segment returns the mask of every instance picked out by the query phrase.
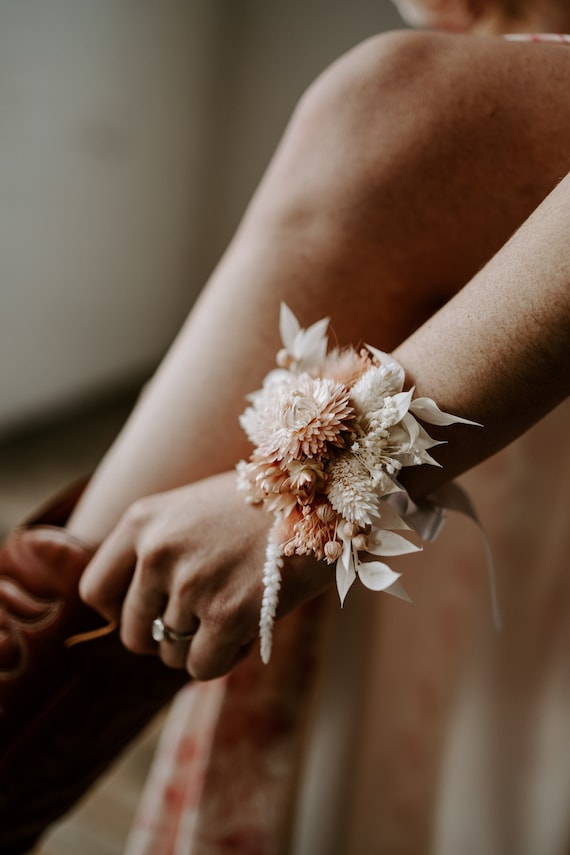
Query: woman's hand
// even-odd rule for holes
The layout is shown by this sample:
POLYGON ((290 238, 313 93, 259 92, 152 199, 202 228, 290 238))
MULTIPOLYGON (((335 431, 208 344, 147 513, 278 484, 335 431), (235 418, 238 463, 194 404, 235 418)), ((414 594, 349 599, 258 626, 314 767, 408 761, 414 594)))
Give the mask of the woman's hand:
MULTIPOLYGON (((158 649, 165 664, 175 668, 186 668, 191 675, 202 680, 218 677, 230 670, 256 640, 263 589, 262 578, 266 541, 272 518, 258 508, 249 506, 235 488, 235 473, 229 472, 178 489, 138 500, 127 512, 99 549, 82 578, 80 592, 84 600, 106 617, 121 622, 121 639, 129 649, 138 653, 155 653, 158 647, 151 634, 153 620, 162 614, 165 625, 179 632, 196 632, 189 643, 162 641, 158 649)), ((278 614, 282 615, 334 582, 334 568, 309 559, 296 558, 286 561, 278 614)))

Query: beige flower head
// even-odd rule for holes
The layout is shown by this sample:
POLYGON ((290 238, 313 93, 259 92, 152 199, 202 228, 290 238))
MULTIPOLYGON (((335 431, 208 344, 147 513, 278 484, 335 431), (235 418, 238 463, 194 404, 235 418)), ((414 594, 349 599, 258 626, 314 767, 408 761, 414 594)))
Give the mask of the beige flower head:
POLYGON ((342 434, 349 430, 353 412, 348 400, 349 396, 348 390, 341 384, 329 379, 314 378, 305 373, 298 376, 295 383, 281 389, 279 394, 270 394, 267 398, 259 397, 254 404, 254 412, 250 409, 247 420, 248 434, 259 450, 268 459, 288 462, 306 457, 319 458, 327 455, 328 446, 344 447, 344 440, 342 434))

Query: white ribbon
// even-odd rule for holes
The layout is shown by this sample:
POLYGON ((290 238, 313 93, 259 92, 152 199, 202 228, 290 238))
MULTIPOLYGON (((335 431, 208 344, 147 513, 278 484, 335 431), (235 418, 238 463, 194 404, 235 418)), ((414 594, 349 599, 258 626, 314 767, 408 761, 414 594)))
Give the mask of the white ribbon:
POLYGON ((454 481, 431 493, 424 504, 416 505, 405 492, 395 494, 388 499, 390 503, 421 538, 430 542, 436 539, 445 521, 446 511, 457 512, 471 519, 477 526, 480 532, 484 547, 489 580, 492 614, 496 630, 501 631, 503 626, 497 588, 495 566, 491 546, 471 499, 464 489, 454 481))

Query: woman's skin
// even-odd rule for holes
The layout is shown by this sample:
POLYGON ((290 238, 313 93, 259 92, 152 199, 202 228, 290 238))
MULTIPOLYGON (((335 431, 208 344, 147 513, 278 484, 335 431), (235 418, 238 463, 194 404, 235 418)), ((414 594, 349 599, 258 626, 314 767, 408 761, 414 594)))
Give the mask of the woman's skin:
MULTIPOLYGON (((491 38, 400 33, 374 38, 340 60, 318 80, 304 98, 230 248, 128 424, 97 473, 69 525, 76 534, 103 544, 81 582, 82 596, 108 617, 120 618, 124 644, 141 653, 157 649, 150 637, 151 620, 165 610, 165 621, 177 630, 198 630, 190 646, 160 644, 160 655, 169 664, 204 680, 225 673, 256 637, 265 539, 270 520, 236 494, 232 468, 249 450, 237 421, 246 393, 259 387, 278 350, 278 304, 284 299, 306 325, 327 314, 340 344, 368 341, 396 353, 420 393, 434 397, 443 408, 482 422, 485 429, 459 427, 447 431, 442 470, 425 467, 409 475, 408 486, 417 497, 489 455, 529 426, 567 394, 568 302, 570 256, 565 244, 570 218, 568 178, 552 193, 570 165, 569 53, 562 47, 514 44, 491 38), (484 269, 478 272, 548 195, 546 202, 484 269)), ((280 610, 286 611, 332 582, 330 568, 296 558, 286 568, 280 610)))
MULTIPOLYGON (((396 355, 414 380, 419 394, 437 395, 444 407, 472 415, 487 426, 484 430, 462 426, 444 429, 449 442, 440 456, 445 468, 411 469, 404 481, 417 498, 505 445, 566 397, 570 388, 570 247, 567 237, 570 227, 570 175, 562 182, 507 245, 472 282, 396 350, 396 355)), ((126 515, 100 549, 82 582, 82 595, 110 618, 122 618, 123 639, 134 651, 152 652, 149 624, 166 607, 165 620, 170 626, 198 630, 189 648, 164 644, 163 659, 204 679, 225 673, 256 637, 261 593, 260 576, 268 525, 264 512, 247 505, 235 490, 232 472, 168 493, 141 501, 126 515)), ((282 614, 332 582, 333 573, 326 565, 297 558, 285 568, 282 614)))
POLYGON ((426 27, 453 32, 469 32, 473 34, 498 35, 505 33, 567 33, 570 28, 568 23, 570 14, 566 0, 505 0, 501 3, 494 0, 393 0, 403 18, 413 26, 426 27))

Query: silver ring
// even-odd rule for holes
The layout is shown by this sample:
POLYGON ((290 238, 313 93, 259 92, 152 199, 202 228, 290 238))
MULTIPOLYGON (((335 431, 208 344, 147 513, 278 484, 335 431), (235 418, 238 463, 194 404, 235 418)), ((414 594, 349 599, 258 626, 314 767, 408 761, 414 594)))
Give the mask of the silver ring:
POLYGON ((153 621, 151 631, 153 640, 159 643, 164 641, 174 643, 185 643, 191 640, 195 636, 195 631, 191 632, 179 632, 171 628, 164 623, 162 616, 159 616, 153 621))

